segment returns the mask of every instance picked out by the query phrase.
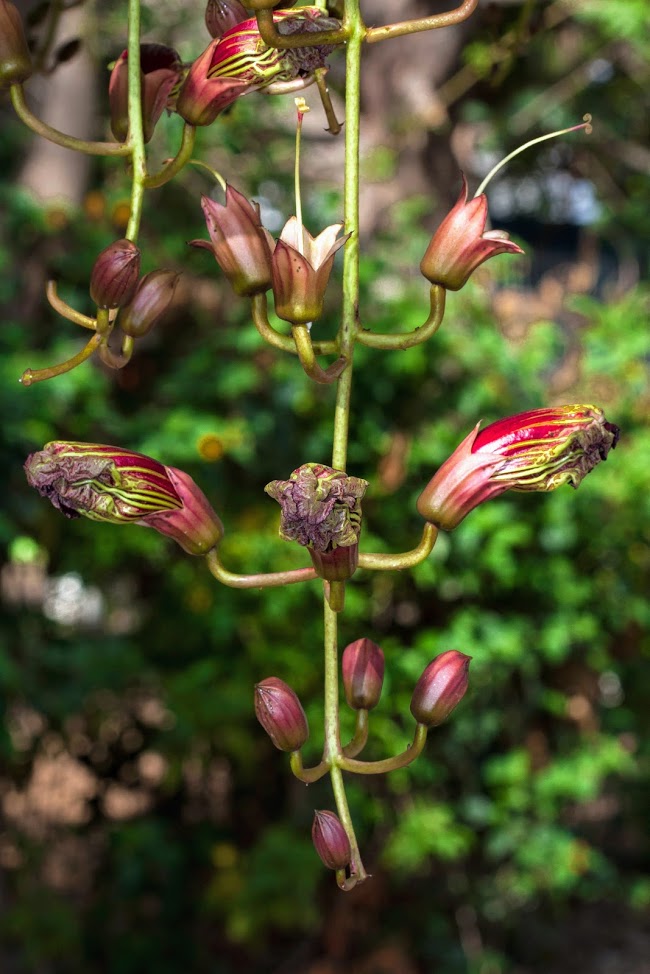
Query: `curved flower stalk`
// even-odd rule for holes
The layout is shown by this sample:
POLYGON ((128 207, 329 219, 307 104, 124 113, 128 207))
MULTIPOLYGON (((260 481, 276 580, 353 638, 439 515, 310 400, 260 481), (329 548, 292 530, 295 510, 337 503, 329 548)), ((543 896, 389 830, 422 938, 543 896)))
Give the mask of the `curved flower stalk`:
POLYGON ((456 527, 470 511, 483 502, 508 490, 523 491, 550 491, 567 483, 577 488, 585 476, 615 447, 619 437, 619 427, 606 421, 602 410, 593 405, 568 405, 528 411, 496 422, 479 432, 480 422, 445 462, 429 483, 417 501, 418 511, 426 520, 438 527, 448 531, 456 527))
POLYGON ((189 554, 204 554, 217 545, 223 536, 223 525, 204 495, 191 478, 181 470, 164 465, 145 455, 106 445, 58 441, 47 443, 44 449, 29 456, 25 464, 28 483, 34 487, 68 518, 83 516, 94 520, 118 524, 135 523, 151 527, 174 540, 189 554))

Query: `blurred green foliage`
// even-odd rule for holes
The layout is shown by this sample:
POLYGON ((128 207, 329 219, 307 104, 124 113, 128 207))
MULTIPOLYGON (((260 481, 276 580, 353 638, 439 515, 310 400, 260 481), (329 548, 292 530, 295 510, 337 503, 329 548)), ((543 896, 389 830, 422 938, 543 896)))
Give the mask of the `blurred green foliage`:
MULTIPOLYGON (((333 391, 309 383, 294 361, 266 348, 205 253, 188 251, 185 241, 205 235, 197 196, 212 186, 197 169, 147 200, 142 241, 144 267, 177 266, 188 276, 187 304, 144 342, 125 371, 112 374, 92 364, 26 391, 16 386, 22 370, 65 359, 81 344, 73 325, 56 318, 32 282, 55 276, 67 301, 88 311, 87 280, 95 255, 117 232, 111 215, 128 190, 116 167, 96 162, 90 188, 105 200, 104 216, 59 225, 7 179, 0 184, 4 356, 0 362, 5 500, 0 518, 4 605, 0 625, 0 685, 7 716, 0 742, 6 829, 0 836, 0 854, 7 869, 0 932, 15 974, 135 974, 152 967, 162 974, 303 971, 322 948, 357 961, 382 945, 407 941, 415 969, 453 974, 507 974, 523 955, 511 950, 513 930, 547 924, 578 901, 620 900, 636 911, 647 907, 647 705, 643 698, 648 652, 650 533, 648 486, 648 288, 645 282, 621 290, 610 281, 566 300, 558 319, 540 317, 512 332, 494 311, 499 293, 515 294, 522 314, 536 287, 513 262, 495 260, 449 301, 444 326, 428 345, 392 355, 358 348, 349 470, 369 480, 363 540, 365 550, 404 550, 416 543, 420 529, 414 503, 422 485, 475 423, 556 401, 597 402, 624 431, 618 448, 575 493, 566 488, 548 496, 509 494, 473 512, 452 536, 442 536, 430 559, 410 574, 357 573, 348 595, 341 640, 369 636, 385 648, 387 673, 382 703, 372 715, 369 759, 396 753, 410 740, 409 699, 418 674, 436 653, 453 647, 473 655, 470 692, 448 723, 434 732, 420 761, 388 777, 350 783, 352 809, 373 881, 348 897, 358 917, 332 946, 340 895, 323 871, 308 839, 312 810, 333 804, 327 784, 299 785, 252 717, 252 685, 275 674, 297 689, 314 728, 305 759, 319 757, 322 683, 320 593, 316 583, 258 592, 222 590, 202 566, 153 532, 65 520, 25 486, 21 466, 27 454, 53 437, 119 443, 186 469, 209 495, 226 524, 223 560, 235 570, 274 570, 306 564, 306 559, 277 538, 277 511, 262 486, 308 460, 329 461, 333 391), (483 932, 484 946, 467 952, 457 920, 467 910, 483 932), (73 775, 46 783, 36 772, 48 761, 73 775), (73 799, 80 768, 88 775, 85 798, 73 799), (213 463, 201 453, 206 439, 219 447, 213 463)), ((429 238, 421 223, 431 201, 405 193, 384 227, 363 249, 361 306, 364 325, 379 331, 414 329, 426 318, 427 288, 415 270, 429 238)), ((201 137, 202 152, 241 188, 255 192, 262 181, 271 203, 290 213, 291 108, 264 108, 252 96, 201 137)), ((637 45, 646 4, 626 0, 613 20, 603 4, 587 3, 579 13, 588 45, 626 34, 637 45)), ((539 74, 482 102, 498 140, 512 100, 532 102, 546 78, 539 74)), ((647 224, 647 209, 604 202, 599 235, 610 240, 647 224)), ((336 188, 315 186, 308 194, 306 224, 316 229, 341 210, 336 188)), ((602 95, 606 124, 618 128, 614 97, 629 81, 623 77, 602 95)), ((466 57, 479 70, 489 61, 489 38, 475 40, 466 57)), ((0 154, 8 163, 26 144, 13 123, 0 154)), ((319 336, 334 333, 338 304, 334 283, 319 336)), ((161 152, 178 137, 177 118, 161 122, 161 152)), ((543 36, 532 39, 529 64, 541 58, 543 36)), ((389 157, 376 162, 378 179, 390 178, 389 157)))

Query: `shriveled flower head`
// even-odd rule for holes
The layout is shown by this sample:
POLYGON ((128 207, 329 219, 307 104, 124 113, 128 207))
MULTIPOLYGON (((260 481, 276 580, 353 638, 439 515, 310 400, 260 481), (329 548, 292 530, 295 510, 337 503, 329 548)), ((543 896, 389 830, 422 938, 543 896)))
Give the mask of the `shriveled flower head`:
POLYGON ((276 244, 266 231, 272 255, 271 265, 276 314, 282 319, 295 324, 307 324, 321 317, 325 292, 331 272, 335 254, 346 242, 351 234, 338 238, 344 224, 339 223, 326 227, 317 237, 313 237, 298 220, 296 216, 292 216, 285 225, 276 244))
POLYGON ((428 521, 448 531, 456 527, 470 511, 483 502, 508 490, 523 491, 550 491, 568 482, 576 489, 583 479, 616 445, 619 435, 618 427, 606 421, 602 410, 596 406, 576 404, 532 410, 497 421, 479 432, 480 422, 442 465, 420 496, 417 503, 418 512, 428 521))
POLYGON ((198 239, 190 242, 192 246, 210 250, 238 295, 250 296, 265 292, 271 285, 271 256, 266 234, 260 223, 259 204, 251 203, 243 194, 227 184, 224 205, 204 195, 201 202, 211 242, 198 239))
MULTIPOLYGON (((212 42, 192 65, 179 93, 174 110, 192 125, 209 125, 218 114, 244 94, 267 87, 274 82, 289 81, 309 75, 318 67, 323 66, 332 48, 326 45, 303 49, 281 50, 267 46, 260 36, 256 18, 249 18, 238 23, 212 42)), ((273 17, 279 31, 289 33, 294 29, 317 32, 338 26, 338 21, 323 16, 322 12, 318 7, 307 6, 292 10, 274 10, 273 17)))
POLYGON ((47 443, 43 450, 30 455, 25 464, 27 481, 68 518, 83 516, 93 520, 118 524, 133 523, 149 526, 178 542, 190 554, 204 554, 218 543, 223 535, 223 526, 204 495, 190 477, 181 470, 166 466, 147 456, 114 446, 60 441, 47 443))
POLYGON ((504 230, 485 230, 488 213, 487 199, 484 193, 469 200, 467 180, 463 174, 461 192, 455 205, 442 222, 432 238, 420 265, 421 273, 433 284, 437 284, 449 290, 458 290, 463 287, 474 270, 487 259, 501 253, 522 254, 523 250, 511 240, 504 230))

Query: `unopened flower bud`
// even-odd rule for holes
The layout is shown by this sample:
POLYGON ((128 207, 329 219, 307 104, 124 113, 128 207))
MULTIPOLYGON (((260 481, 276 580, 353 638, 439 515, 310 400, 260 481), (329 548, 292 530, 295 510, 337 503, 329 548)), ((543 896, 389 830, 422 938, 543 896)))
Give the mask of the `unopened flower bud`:
POLYGON ((125 334, 138 339, 149 333, 157 322, 165 313, 171 304, 179 278, 179 274, 171 270, 158 269, 142 277, 137 286, 135 294, 129 303, 121 308, 119 314, 119 325, 125 334))
POLYGON ((297 694, 283 681, 275 677, 270 677, 257 684, 255 688, 254 706, 257 718, 270 737, 274 745, 281 751, 292 752, 299 750, 305 743, 309 736, 307 719, 297 694))
POLYGON ((91 274, 90 285, 90 294, 92 299, 99 308, 115 309, 129 302, 135 293, 138 281, 140 266, 140 250, 128 239, 120 239, 109 245, 98 255, 91 274))
POLYGON ((176 468, 166 466, 147 456, 108 445, 56 441, 46 444, 44 449, 29 456, 25 464, 27 481, 68 518, 84 516, 94 520, 118 524, 133 523, 151 527, 174 540, 189 554, 204 554, 217 545, 223 535, 223 526, 204 495, 189 475, 176 468))
POLYGON ((479 431, 479 423, 438 470, 418 499, 417 508, 422 517, 443 530, 452 530, 478 505, 508 490, 548 492, 564 484, 577 488, 583 479, 616 445, 619 435, 619 427, 607 422, 601 409, 592 405, 572 404, 528 411, 498 421, 479 431))
POLYGON ((384 674, 384 654, 380 647, 368 638, 361 638, 349 644, 342 653, 342 671, 344 691, 348 705, 355 710, 362 709, 369 710, 376 706, 381 696, 384 674))
POLYGON ((522 249, 509 239, 507 232, 498 230, 485 231, 488 213, 487 199, 484 193, 468 201, 467 181, 463 175, 463 184, 456 204, 445 218, 432 238, 420 266, 421 272, 430 282, 451 290, 458 290, 463 287, 474 270, 487 259, 500 253, 523 254, 522 249))
POLYGON ((208 31, 213 38, 218 39, 222 37, 225 32, 247 18, 248 14, 244 6, 237 0, 208 0, 205 15, 205 23, 208 31))
MULTIPOLYGON (((155 126, 167 105, 173 89, 181 75, 182 67, 178 54, 173 48, 154 43, 140 44, 141 96, 143 131, 145 142, 149 142, 153 135, 155 126)), ((112 133, 117 140, 123 142, 127 139, 129 128, 128 99, 128 53, 125 49, 116 61, 109 80, 109 101, 112 133)))
POLYGON ((351 861, 351 849, 349 839, 341 822, 335 813, 328 810, 315 810, 312 828, 312 839, 316 850, 321 860, 326 867, 333 870, 345 869, 351 861))
POLYGON ((289 480, 270 482, 264 490, 279 503, 282 509, 280 528, 280 536, 286 540, 295 541, 308 549, 315 568, 321 577, 330 581, 343 581, 352 575, 357 566, 358 544, 361 528, 361 500, 368 486, 365 480, 349 476, 343 471, 315 463, 306 463, 292 472, 289 480))
POLYGON ((463 697, 468 687, 468 670, 471 657, 455 650, 440 653, 425 669, 417 683, 413 693, 410 708, 412 714, 418 723, 431 727, 437 726, 445 720, 463 697))
POLYGON ((23 27, 21 15, 15 5, 7 0, 0 0, 0 88, 22 83, 32 75, 32 63, 23 27))

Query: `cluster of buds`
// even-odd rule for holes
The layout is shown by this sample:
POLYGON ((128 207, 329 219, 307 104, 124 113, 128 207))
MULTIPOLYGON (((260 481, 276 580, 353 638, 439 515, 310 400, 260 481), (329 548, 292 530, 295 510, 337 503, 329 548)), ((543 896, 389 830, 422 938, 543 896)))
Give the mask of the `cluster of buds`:
POLYGON ((149 333, 171 306, 179 277, 177 272, 167 269, 158 269, 140 277, 140 251, 130 240, 121 239, 112 243, 100 253, 94 264, 90 280, 90 295, 98 308, 110 311, 120 310, 117 321, 123 333, 131 338, 140 338, 149 333))

